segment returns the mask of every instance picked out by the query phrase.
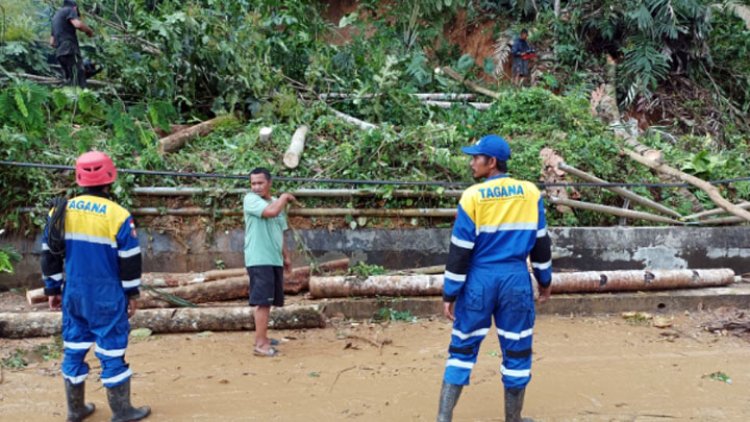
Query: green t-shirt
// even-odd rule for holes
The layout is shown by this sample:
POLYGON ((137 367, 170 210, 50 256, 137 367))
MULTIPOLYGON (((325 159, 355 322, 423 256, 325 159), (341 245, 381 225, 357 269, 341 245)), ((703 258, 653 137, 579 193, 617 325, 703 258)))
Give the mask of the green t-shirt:
POLYGON ((283 232, 288 228, 285 213, 281 212, 277 217, 267 218, 262 217, 263 210, 277 198, 273 197, 269 202, 256 194, 251 192, 244 197, 243 204, 243 211, 245 222, 245 232, 244 253, 246 266, 261 266, 265 265, 276 266, 283 266, 283 257, 282 253, 283 243, 283 232))

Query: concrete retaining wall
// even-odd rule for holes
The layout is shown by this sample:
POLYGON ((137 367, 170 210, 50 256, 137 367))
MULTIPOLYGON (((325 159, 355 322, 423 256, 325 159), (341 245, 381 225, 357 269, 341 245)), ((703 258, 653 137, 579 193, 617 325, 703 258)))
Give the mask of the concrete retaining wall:
MULTIPOLYGON (((583 270, 711 268, 728 267, 739 273, 750 272, 750 227, 702 228, 633 228, 612 227, 608 228, 556 228, 550 230, 554 247, 556 269, 583 270)), ((450 229, 367 230, 303 230, 298 232, 313 255, 325 259, 345 256, 394 269, 444 264, 447 256, 450 236, 450 229)), ((243 232, 239 228, 209 236, 203 231, 193 232, 179 237, 166 233, 155 233, 143 228, 139 234, 144 257, 144 270, 176 272, 201 271, 216 268, 220 261, 227 268, 243 266, 243 232)), ((39 236, 34 239, 19 238, 4 239, 4 243, 10 243, 23 257, 14 275, 0 274, 0 290, 17 287, 38 287, 42 285, 39 266, 40 240, 39 236)), ((296 259, 300 265, 305 260, 298 251, 296 259)), ((294 236, 288 234, 287 241, 294 243, 294 236)))

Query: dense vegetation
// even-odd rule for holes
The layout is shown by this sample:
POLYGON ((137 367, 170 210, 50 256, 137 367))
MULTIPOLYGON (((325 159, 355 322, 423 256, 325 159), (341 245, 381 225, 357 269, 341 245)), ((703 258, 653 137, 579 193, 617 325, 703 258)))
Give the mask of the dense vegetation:
MULTIPOLYGON (((361 0, 354 10, 338 11, 339 3, 259 0, 194 0, 80 1, 84 18, 97 32, 92 40, 80 35, 85 54, 105 69, 98 77, 110 85, 85 90, 37 85, 18 74, 54 75, 47 41, 53 2, 37 0, 0 0, 4 15, 0 48, 0 157, 5 160, 71 165, 79 153, 94 148, 110 153, 121 168, 245 174, 257 165, 269 166, 275 174, 300 177, 470 182, 466 158, 457 149, 491 131, 510 138, 515 153, 510 168, 517 177, 538 180, 541 168, 539 150, 551 146, 570 163, 612 181, 659 181, 655 175, 618 154, 620 141, 589 112, 589 93, 606 79, 606 56, 617 61, 617 99, 622 111, 657 127, 644 133, 641 141, 663 151, 670 164, 709 180, 747 175, 747 115, 750 108, 750 30, 729 4, 688 0, 562 1, 559 14, 547 0, 414 0, 391 2, 361 0), (449 35, 457 28, 488 28, 488 40, 503 40, 527 26, 544 60, 534 88, 514 89, 503 72, 504 57, 472 57, 449 35), (486 112, 459 105, 447 110, 428 106, 408 94, 419 92, 466 92, 460 84, 432 71, 445 64, 503 94, 486 112), (171 124, 187 124, 227 112, 240 117, 174 154, 160 155, 157 132, 168 132, 171 124), (303 123, 312 127, 300 167, 290 172, 280 162, 294 128, 303 123), (328 106, 381 126, 373 131, 361 131, 333 116, 328 106), (358 97, 326 104, 316 94, 348 91, 358 97), (273 143, 260 144, 257 133, 262 126, 274 126, 273 143)), ((2 227, 23 227, 17 207, 43 206, 45 198, 73 191, 70 173, 0 166, 0 186, 4 199, 2 227)), ((115 194, 132 206, 131 186, 198 184, 211 187, 244 186, 244 182, 125 175, 117 182, 115 194)), ((615 223, 613 218, 587 212, 549 213, 553 224, 602 225, 615 223)), ((691 204, 672 189, 634 189, 688 214, 691 204)), ((338 206, 418 206, 409 200, 390 199, 387 187, 382 197, 338 206)), ((620 199, 600 189, 581 189, 582 200, 621 206, 620 199)), ((750 184, 742 181, 722 190, 730 200, 750 199, 750 184)), ((199 206, 236 206, 236 198, 205 197, 199 206)), ((454 199, 421 200, 419 206, 454 206, 454 199)), ((330 184, 290 184, 281 188, 326 187, 330 184)), ((699 200, 709 204, 700 191, 695 193, 699 200)))

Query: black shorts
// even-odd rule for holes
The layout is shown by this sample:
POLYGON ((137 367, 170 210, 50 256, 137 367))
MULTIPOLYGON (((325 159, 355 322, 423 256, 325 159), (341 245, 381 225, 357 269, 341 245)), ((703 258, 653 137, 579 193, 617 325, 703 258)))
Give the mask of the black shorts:
POLYGON ((249 301, 250 306, 271 306, 282 307, 284 303, 283 278, 283 267, 279 266, 254 266, 250 267, 246 267, 249 277, 250 288, 249 301))

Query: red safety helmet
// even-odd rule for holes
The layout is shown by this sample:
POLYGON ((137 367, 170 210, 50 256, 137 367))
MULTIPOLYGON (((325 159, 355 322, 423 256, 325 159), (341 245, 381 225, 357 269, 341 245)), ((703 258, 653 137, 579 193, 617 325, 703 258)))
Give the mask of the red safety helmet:
POLYGON ((95 151, 91 151, 81 155, 76 162, 76 181, 79 186, 84 187, 108 185, 114 182, 117 177, 117 170, 111 158, 107 155, 101 152, 95 151))

